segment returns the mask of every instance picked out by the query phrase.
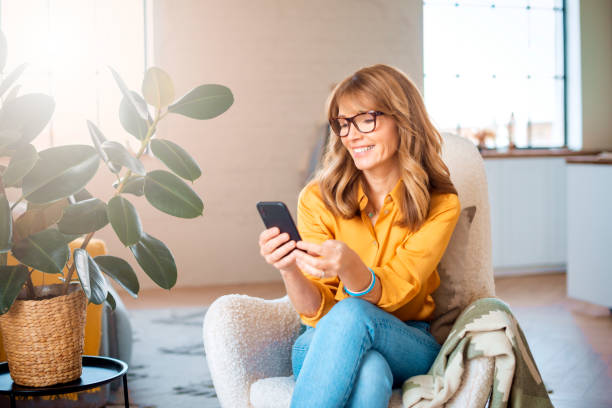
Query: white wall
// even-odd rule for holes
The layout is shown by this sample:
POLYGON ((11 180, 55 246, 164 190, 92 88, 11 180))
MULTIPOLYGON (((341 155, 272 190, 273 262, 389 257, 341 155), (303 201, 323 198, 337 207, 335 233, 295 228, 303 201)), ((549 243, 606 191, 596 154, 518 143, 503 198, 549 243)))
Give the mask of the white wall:
MULTIPOLYGON (((211 121, 197 121, 172 115, 163 121, 158 135, 174 141, 188 149, 202 167, 204 176, 193 185, 205 202, 204 216, 194 221, 177 219, 154 210, 142 199, 133 200, 141 215, 145 231, 163 240, 173 252, 179 269, 178 286, 188 286, 280 280, 278 273, 261 259, 256 239, 263 227, 255 208, 256 202, 263 200, 284 200, 294 214, 309 153, 320 135, 320 127, 324 122, 324 104, 331 85, 363 66, 381 63, 397 66, 409 75, 422 90, 422 2, 417 0, 373 1, 369 0, 315 1, 264 0, 255 2, 243 0, 218 1, 204 0, 157 0, 153 2, 155 64, 165 70, 174 78, 177 95, 203 83, 218 83, 228 86, 235 95, 235 103, 225 114, 211 121)), ((131 257, 106 228, 99 236, 107 241, 110 252, 131 257)), ((143 287, 154 286, 147 277, 140 280, 143 287)), ((156 160, 147 158, 145 165, 150 169, 156 160)))
POLYGON ((567 0, 568 32, 568 68, 567 72, 568 90, 568 145, 573 148, 612 150, 612 116, 610 112, 612 101, 612 0, 567 0))

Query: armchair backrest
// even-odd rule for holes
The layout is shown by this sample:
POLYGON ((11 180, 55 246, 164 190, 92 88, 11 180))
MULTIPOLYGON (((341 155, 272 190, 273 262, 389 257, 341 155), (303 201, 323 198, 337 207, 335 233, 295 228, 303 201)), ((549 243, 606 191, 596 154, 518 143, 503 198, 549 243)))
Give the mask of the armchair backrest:
POLYGON ((442 158, 449 169, 452 182, 457 190, 462 210, 459 219, 447 248, 438 266, 441 282, 440 286, 433 295, 436 307, 431 326, 432 333, 441 344, 445 340, 455 320, 465 307, 476 299, 495 296, 491 250, 490 210, 487 181, 483 160, 475 144, 465 138, 453 134, 443 133, 442 158))

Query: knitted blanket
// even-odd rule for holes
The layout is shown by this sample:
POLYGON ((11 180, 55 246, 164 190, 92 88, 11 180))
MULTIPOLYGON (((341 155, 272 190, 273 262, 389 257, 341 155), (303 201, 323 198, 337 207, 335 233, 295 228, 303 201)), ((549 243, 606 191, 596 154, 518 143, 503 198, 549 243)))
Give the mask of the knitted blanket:
POLYGON ((513 407, 546 408, 553 407, 522 331, 507 304, 496 298, 486 298, 475 301, 458 317, 438 356, 427 374, 413 377, 405 381, 402 388, 403 407, 426 408, 441 407, 451 399, 460 386, 466 364, 470 359, 485 356, 494 358, 494 375, 493 386, 489 407, 494 408, 513 407))

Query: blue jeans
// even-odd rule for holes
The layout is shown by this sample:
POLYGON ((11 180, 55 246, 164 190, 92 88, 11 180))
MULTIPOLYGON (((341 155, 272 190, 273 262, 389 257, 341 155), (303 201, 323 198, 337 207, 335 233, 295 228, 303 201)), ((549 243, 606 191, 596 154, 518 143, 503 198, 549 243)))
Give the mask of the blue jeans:
POLYGON ((292 350, 292 364, 296 383, 290 407, 350 407, 387 408, 392 389, 400 387, 407 378, 428 372, 441 347, 429 332, 429 323, 420 321, 403 321, 363 299, 351 297, 338 302, 318 323, 316 329, 310 326, 297 338, 292 350))

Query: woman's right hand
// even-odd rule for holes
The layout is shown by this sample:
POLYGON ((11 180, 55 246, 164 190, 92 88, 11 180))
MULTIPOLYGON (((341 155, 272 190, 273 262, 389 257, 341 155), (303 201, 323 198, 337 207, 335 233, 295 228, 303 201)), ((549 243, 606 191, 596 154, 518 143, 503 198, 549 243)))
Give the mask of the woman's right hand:
POLYGON ((268 263, 272 265, 279 270, 281 274, 299 271, 296 262, 296 253, 292 251, 296 250, 296 242, 290 239, 289 234, 285 233, 281 234, 279 228, 274 227, 265 230, 260 234, 259 239, 260 253, 268 263))

